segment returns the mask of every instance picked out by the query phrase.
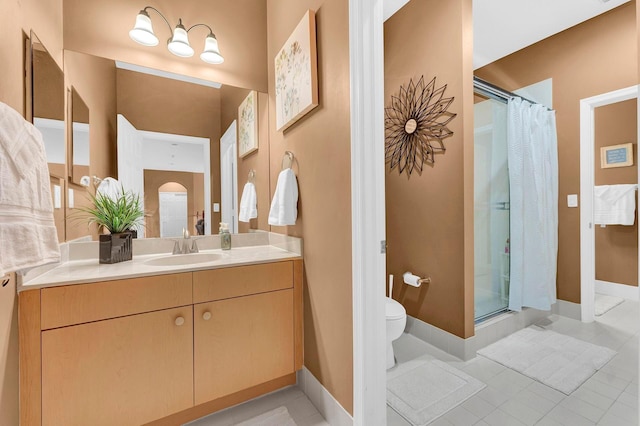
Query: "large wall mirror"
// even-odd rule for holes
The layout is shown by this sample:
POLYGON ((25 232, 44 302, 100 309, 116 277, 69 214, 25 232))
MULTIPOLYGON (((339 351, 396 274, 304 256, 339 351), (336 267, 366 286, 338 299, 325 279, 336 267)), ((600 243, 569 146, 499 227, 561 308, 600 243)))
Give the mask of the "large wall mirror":
POLYGON ((64 242, 66 237, 65 225, 66 227, 65 213, 66 187, 65 183, 66 167, 65 118, 65 95, 64 76, 62 71, 35 33, 31 32, 30 36, 29 53, 27 57, 26 69, 31 70, 30 81, 30 91, 32 98, 27 104, 31 106, 30 116, 34 124, 42 133, 50 176, 50 188, 53 199, 54 215, 59 241, 64 242))
POLYGON ((42 132, 50 175, 65 177, 65 159, 66 155, 65 142, 65 89, 63 72, 34 32, 31 32, 31 56, 33 108, 32 115, 34 125, 42 132))
MULTIPOLYGON (((94 183, 109 176, 116 178, 127 188, 143 195, 145 213, 144 224, 138 231, 138 238, 181 237, 183 227, 192 235, 217 233, 219 223, 224 216, 236 233, 268 229, 269 190, 268 97, 266 93, 258 93, 258 150, 240 159, 236 151, 230 157, 221 152, 221 138, 233 134, 232 145, 236 145, 235 130, 239 106, 252 90, 229 86, 128 64, 84 53, 64 50, 65 74, 69 82, 83 94, 82 98, 73 90, 73 182, 77 184, 82 176, 91 176, 89 191, 95 191, 94 183), (241 192, 251 169, 256 171, 255 185, 258 196, 258 218, 246 223, 237 223, 237 213, 241 192), (75 115, 78 104, 91 113, 91 145, 86 136, 78 136, 76 130, 84 129, 82 114, 75 115), (225 199, 224 192, 232 195, 225 199)), ((76 219, 72 211, 67 226, 73 225, 75 239, 92 231, 76 219)), ((76 194, 75 205, 84 194, 76 194)))
POLYGON ((76 89, 73 86, 70 91, 71 95, 71 114, 72 122, 71 129, 70 158, 71 160, 69 169, 71 182, 80 186, 82 177, 90 175, 90 142, 89 138, 90 118, 90 112, 88 107, 76 89))

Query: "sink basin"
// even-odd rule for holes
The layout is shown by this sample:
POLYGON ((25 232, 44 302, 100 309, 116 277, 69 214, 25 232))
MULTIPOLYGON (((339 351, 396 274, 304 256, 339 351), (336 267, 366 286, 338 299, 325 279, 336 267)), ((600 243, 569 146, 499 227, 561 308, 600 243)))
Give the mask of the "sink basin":
POLYGON ((146 265, 161 266, 167 266, 186 265, 211 262, 222 258, 222 254, 208 253, 193 253, 195 254, 172 255, 150 259, 144 262, 146 265))

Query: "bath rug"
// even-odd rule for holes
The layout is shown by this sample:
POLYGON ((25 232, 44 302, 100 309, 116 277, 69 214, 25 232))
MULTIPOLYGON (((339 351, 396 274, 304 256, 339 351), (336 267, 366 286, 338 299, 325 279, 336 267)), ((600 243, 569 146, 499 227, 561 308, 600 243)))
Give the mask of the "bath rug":
POLYGON ((569 395, 601 368, 615 355, 616 351, 535 326, 531 326, 504 338, 478 351, 479 355, 486 357, 563 393, 569 395))
POLYGON ((433 359, 417 359, 399 365, 387 373, 387 404, 411 424, 415 426, 422 426, 430 423, 457 406, 484 388, 486 385, 473 377, 443 362, 433 359))
POLYGON ((286 407, 282 406, 273 410, 237 424, 236 426, 298 426, 291 417, 286 407))
POLYGON ((618 305, 622 303, 624 299, 619 297, 596 294, 595 297, 595 315, 600 316, 604 314, 618 305))

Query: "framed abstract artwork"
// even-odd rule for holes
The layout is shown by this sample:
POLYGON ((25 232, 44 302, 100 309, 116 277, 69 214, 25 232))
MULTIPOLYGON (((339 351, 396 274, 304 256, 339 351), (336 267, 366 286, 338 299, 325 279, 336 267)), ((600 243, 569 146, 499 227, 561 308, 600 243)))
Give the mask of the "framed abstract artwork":
POLYGON ((238 108, 238 152, 240 157, 243 157, 257 150, 258 148, 258 124, 257 120, 258 116, 257 105, 257 91, 251 91, 243 101, 238 108))
POLYGON ((317 65, 316 34, 315 12, 308 10, 293 32, 275 57, 276 122, 277 131, 285 130, 318 105, 318 88, 317 65))

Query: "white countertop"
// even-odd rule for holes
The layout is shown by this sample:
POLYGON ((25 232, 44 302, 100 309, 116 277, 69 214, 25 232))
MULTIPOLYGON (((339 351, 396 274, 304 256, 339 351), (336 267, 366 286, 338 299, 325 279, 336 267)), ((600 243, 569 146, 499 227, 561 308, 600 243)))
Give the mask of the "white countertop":
POLYGON ((302 259, 301 253, 291 251, 272 245, 257 245, 253 246, 235 247, 230 250, 213 249, 205 250, 200 250, 200 253, 209 253, 221 255, 220 259, 199 263, 194 263, 183 265, 171 265, 161 266, 145 264, 149 259, 172 256, 169 252, 139 255, 134 255, 132 260, 113 264, 100 264, 97 258, 73 260, 66 261, 34 277, 27 277, 18 284, 18 292, 28 290, 55 286, 134 278, 157 275, 195 271, 287 260, 302 259))

